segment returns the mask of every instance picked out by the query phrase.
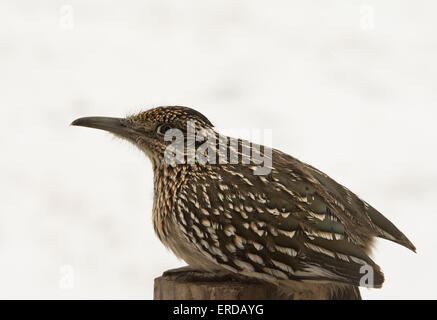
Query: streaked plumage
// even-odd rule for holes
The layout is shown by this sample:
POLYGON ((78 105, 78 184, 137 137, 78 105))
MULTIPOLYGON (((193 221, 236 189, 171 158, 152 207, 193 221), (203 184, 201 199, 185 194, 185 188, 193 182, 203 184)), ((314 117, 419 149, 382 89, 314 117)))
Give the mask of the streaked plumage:
MULTIPOLYGON (((374 272, 374 287, 380 287, 384 280, 383 274, 369 256, 373 238, 380 237, 396 242, 414 251, 415 247, 391 222, 367 203, 320 171, 276 149, 272 150, 272 164, 270 173, 266 175, 254 175, 253 170, 257 165, 253 163, 223 164, 178 164, 168 165, 164 159, 164 152, 169 143, 163 140, 162 129, 177 128, 187 132, 187 119, 195 123, 195 130, 205 130, 217 136, 210 121, 200 113, 190 108, 174 106, 156 108, 124 119, 110 120, 110 126, 101 118, 80 118, 72 124, 104 129, 132 142, 145 152, 152 161, 154 173, 154 194, 153 217, 154 227, 159 239, 179 257, 185 260, 191 267, 208 271, 228 271, 232 273, 263 280, 278 286, 285 292, 299 291, 304 292, 301 297, 332 298, 343 290, 359 298, 357 287, 363 274, 360 270, 363 265, 371 266, 374 272)), ((243 140, 238 140, 238 153, 241 158, 243 140)), ((225 151, 228 157, 230 146, 226 150, 216 149, 217 157, 225 151)), ((263 146, 251 145, 254 150, 267 151, 263 146)))

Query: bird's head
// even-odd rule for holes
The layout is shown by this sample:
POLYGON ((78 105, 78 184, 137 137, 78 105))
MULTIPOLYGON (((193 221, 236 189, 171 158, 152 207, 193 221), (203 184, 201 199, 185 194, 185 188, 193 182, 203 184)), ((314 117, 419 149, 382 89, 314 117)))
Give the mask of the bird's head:
POLYGON ((196 130, 203 129, 211 130, 213 126, 211 122, 203 115, 199 112, 191 108, 179 106, 167 106, 165 107, 158 107, 124 118, 98 117, 86 117, 77 119, 70 125, 89 127, 104 130, 133 143, 139 148, 146 153, 153 162, 161 160, 167 147, 173 141, 168 141, 165 136, 166 132, 172 129, 178 129, 186 136, 188 123, 194 124, 196 130))

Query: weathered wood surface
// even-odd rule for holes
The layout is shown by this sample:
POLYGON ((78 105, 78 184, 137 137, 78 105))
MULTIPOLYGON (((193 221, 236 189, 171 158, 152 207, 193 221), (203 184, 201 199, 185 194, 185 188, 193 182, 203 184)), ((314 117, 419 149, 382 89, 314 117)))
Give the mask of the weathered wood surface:
POLYGON ((285 299, 278 294, 273 286, 259 282, 246 280, 224 279, 221 277, 217 277, 217 281, 210 279, 208 281, 186 280, 176 280, 164 274, 164 275, 155 279, 154 284, 154 299, 157 300, 268 300, 285 299))
POLYGON ((160 277, 156 278, 154 282, 154 299, 157 300, 302 300, 326 299, 331 300, 360 300, 361 296, 358 287, 346 287, 342 290, 335 293, 311 291, 309 292, 297 291, 289 291, 286 295, 274 286, 267 283, 245 278, 230 278, 229 275, 222 275, 215 273, 205 273, 198 271, 185 271, 186 267, 182 268, 169 270, 160 277))
POLYGON ((273 289, 264 284, 256 283, 217 282, 185 282, 173 280, 169 280, 164 277, 155 278, 154 289, 154 299, 157 300, 261 300, 282 299, 273 295, 272 296, 273 289))

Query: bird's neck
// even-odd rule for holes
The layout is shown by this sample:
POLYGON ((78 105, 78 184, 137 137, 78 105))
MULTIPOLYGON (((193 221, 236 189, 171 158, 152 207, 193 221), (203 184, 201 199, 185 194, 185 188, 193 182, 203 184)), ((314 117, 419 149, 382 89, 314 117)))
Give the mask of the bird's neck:
POLYGON ((153 163, 154 179, 154 191, 153 214, 153 220, 155 231, 162 242, 168 235, 168 230, 165 229, 166 225, 164 221, 173 215, 173 206, 176 201, 181 185, 185 181, 190 170, 189 166, 185 165, 178 165, 174 167, 166 165, 162 162, 158 163, 153 163))

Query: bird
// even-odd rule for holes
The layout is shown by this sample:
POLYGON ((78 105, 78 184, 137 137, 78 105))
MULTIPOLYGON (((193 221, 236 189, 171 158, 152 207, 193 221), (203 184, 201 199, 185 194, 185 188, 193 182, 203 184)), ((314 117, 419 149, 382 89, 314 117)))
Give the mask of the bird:
POLYGON ((276 149, 220 134, 206 116, 194 109, 182 106, 159 106, 124 118, 86 117, 76 119, 71 125, 104 130, 136 145, 152 162, 154 191, 152 215, 154 231, 162 243, 188 265, 180 270, 166 273, 176 279, 188 275, 228 275, 237 279, 251 279, 268 284, 286 296, 302 299, 361 299, 359 287, 381 288, 384 281, 384 274, 371 257, 375 238, 390 240, 416 252, 416 248, 395 225, 365 201, 318 169, 276 149), (258 160, 265 156, 263 164, 258 160))

